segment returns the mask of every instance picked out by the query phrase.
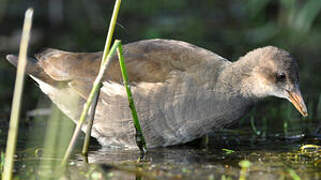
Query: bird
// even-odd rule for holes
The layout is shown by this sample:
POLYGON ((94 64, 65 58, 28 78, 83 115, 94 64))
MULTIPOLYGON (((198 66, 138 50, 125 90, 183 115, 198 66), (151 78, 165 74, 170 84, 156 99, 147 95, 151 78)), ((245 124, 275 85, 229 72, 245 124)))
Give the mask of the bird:
MULTIPOLYGON (((213 52, 189 43, 177 40, 155 39, 136 41, 123 46, 123 52, 131 89, 144 136, 148 148, 164 147, 186 143, 203 136, 215 130, 229 126, 237 122, 259 101, 267 97, 272 96, 288 100, 304 117, 308 115, 306 106, 302 97, 299 85, 299 74, 298 66, 294 58, 287 51, 274 46, 268 46, 255 49, 247 53, 237 60, 232 62, 213 52)), ((71 52, 49 48, 28 58, 26 71, 36 82, 44 93, 72 120, 77 123, 98 72, 103 52, 71 52)), ((135 139, 135 131, 125 89, 123 85, 120 67, 115 54, 110 65, 104 74, 97 105, 91 134, 104 147, 112 147, 133 149, 137 147, 135 139)), ((18 60, 17 56, 9 54, 6 58, 12 64, 17 66, 18 60)), ((82 129, 86 130, 87 122, 82 129)))

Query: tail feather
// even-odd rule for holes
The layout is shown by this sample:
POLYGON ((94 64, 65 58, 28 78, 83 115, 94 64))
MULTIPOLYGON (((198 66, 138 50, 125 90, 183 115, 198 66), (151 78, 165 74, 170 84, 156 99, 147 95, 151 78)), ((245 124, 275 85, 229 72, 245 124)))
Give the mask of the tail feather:
MULTIPOLYGON (((34 58, 28 57, 27 62, 26 69, 26 73, 37 77, 38 76, 43 72, 43 69, 37 64, 37 60, 34 58)), ((10 63, 16 67, 17 67, 18 63, 18 56, 10 54, 9 53, 6 57, 6 58, 10 63)))
POLYGON ((6 58, 12 65, 17 66, 18 61, 18 57, 12 54, 8 54, 6 57, 6 58))
MULTIPOLYGON (((26 69, 26 73, 35 77, 49 84, 55 84, 58 83, 49 76, 48 75, 38 63, 37 59, 30 57, 28 57, 27 62, 26 69)), ((18 63, 18 56, 10 54, 9 53, 6 57, 6 58, 10 63, 16 67, 17 67, 18 63)))

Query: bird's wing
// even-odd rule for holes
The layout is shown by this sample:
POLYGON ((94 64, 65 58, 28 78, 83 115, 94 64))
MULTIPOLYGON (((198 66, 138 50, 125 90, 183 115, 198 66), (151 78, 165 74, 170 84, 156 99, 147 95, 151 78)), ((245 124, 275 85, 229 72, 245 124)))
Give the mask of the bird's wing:
MULTIPOLYGON (((226 61, 225 59, 209 51, 185 42, 173 40, 168 40, 155 39, 149 40, 140 41, 128 44, 123 47, 125 63, 130 83, 153 82, 165 82, 170 76, 170 72, 174 71, 185 72, 193 71, 195 66, 210 61, 226 61)), ((72 87, 85 98, 88 97, 93 82, 98 72, 100 63, 102 56, 102 52, 92 53, 75 53, 52 49, 48 49, 36 55, 36 57, 39 61, 39 64, 50 77, 57 81, 68 81, 68 84, 72 87)), ((122 82, 121 72, 117 56, 114 55, 113 60, 106 72, 102 81, 110 81, 118 83, 122 82)))

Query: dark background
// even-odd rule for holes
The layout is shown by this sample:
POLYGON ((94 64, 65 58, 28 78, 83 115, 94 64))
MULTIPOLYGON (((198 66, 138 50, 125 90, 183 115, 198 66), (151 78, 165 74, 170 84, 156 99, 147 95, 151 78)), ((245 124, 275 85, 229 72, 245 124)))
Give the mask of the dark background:
MULTIPOLYGON (((274 45, 288 50, 298 61, 301 79, 301 90, 309 110, 309 117, 303 120, 293 107, 287 101, 274 98, 269 98, 259 104, 240 124, 248 127, 250 118, 255 118, 258 126, 267 125, 269 133, 284 132, 285 122, 290 131, 297 132, 303 129, 307 132, 320 132, 321 103, 319 104, 321 81, 320 77, 321 73, 321 1, 315 0, 242 0, 198 0, 123 0, 120 11, 114 37, 126 43, 144 39, 156 38, 175 39, 185 41, 208 49, 232 61, 236 60, 252 49, 268 45, 274 45)), ((34 7, 34 13, 32 37, 28 52, 30 56, 44 48, 49 47, 73 51, 99 51, 103 50, 109 22, 114 4, 114 0, 0 0, 0 123, 8 123, 15 76, 15 70, 5 59, 6 53, 17 53, 25 10, 29 7, 34 7)), ((23 97, 22 114, 23 120, 27 111, 37 108, 39 99, 47 100, 31 79, 27 78, 23 97)), ((49 107, 49 102, 42 106, 49 107)))

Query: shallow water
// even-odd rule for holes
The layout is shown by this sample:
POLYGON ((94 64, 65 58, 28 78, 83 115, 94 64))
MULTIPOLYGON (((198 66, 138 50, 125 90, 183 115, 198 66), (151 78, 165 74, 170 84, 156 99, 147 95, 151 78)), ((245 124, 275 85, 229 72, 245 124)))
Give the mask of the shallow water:
MULTIPOLYGON (((147 161, 139 164, 133 163, 137 157, 137 153, 130 151, 112 151, 104 150, 92 152, 89 157, 89 162, 97 164, 114 164, 116 170, 110 170, 109 173, 116 171, 118 179, 121 174, 117 171, 117 167, 132 169, 138 171, 142 170, 144 172, 143 176, 161 179, 173 178, 194 179, 221 179, 225 176, 227 178, 238 179, 241 169, 238 163, 242 160, 248 160, 252 164, 247 171, 247 175, 248 179, 277 179, 290 178, 289 172, 292 168, 301 179, 317 179, 321 178, 320 165, 320 150, 308 153, 297 153, 295 150, 291 151, 286 151, 278 149, 252 150, 242 150, 228 153, 230 152, 218 149, 205 150, 185 147, 180 148, 164 148, 151 150, 146 157, 147 161)), ((132 173, 131 177, 135 177, 139 173, 132 173)), ((282 144, 273 144, 280 147, 282 144)))
MULTIPOLYGON (((69 179, 210 179, 239 179, 242 171, 247 179, 293 179, 297 176, 303 179, 321 179, 321 148, 311 148, 304 151, 300 151, 300 147, 305 144, 316 144, 320 145, 320 138, 316 136, 305 137, 302 133, 293 133, 285 138, 278 134, 262 137, 256 136, 247 128, 232 131, 228 130, 215 133, 209 137, 209 142, 207 146, 202 145, 197 142, 182 146, 152 149, 148 152, 143 162, 136 162, 140 152, 133 150, 104 149, 94 143, 91 147, 88 158, 89 165, 85 163, 84 159, 79 152, 74 155, 69 164, 67 171, 59 176, 69 179), (241 168, 239 164, 242 160, 250 161, 251 165, 248 169, 241 168)), ((59 173, 54 173, 50 167, 54 164, 59 164, 60 158, 47 157, 42 154, 42 150, 35 147, 26 149, 23 145, 24 139, 20 138, 17 154, 17 161, 15 171, 17 176, 23 179, 36 179, 40 177, 48 177, 49 173, 56 179, 59 173)), ((34 129, 27 127, 20 137, 24 137, 34 129)))

